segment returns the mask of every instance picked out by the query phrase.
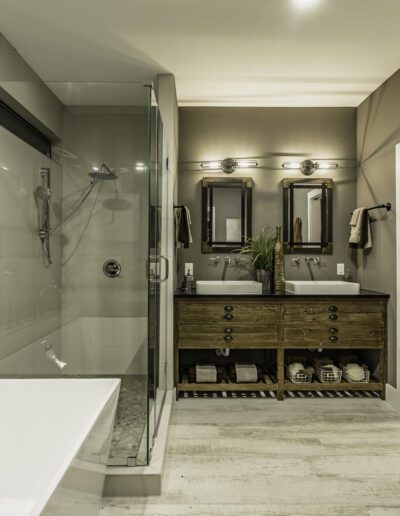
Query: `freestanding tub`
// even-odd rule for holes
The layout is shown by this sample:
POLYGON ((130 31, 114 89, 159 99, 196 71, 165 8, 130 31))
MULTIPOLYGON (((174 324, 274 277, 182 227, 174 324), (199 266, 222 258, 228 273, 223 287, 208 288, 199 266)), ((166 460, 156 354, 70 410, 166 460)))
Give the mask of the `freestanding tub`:
POLYGON ((76 516, 97 516, 101 500, 115 412, 118 399, 119 379, 2 379, 0 383, 0 403, 2 415, 0 421, 0 516, 47 516, 70 514, 76 516))

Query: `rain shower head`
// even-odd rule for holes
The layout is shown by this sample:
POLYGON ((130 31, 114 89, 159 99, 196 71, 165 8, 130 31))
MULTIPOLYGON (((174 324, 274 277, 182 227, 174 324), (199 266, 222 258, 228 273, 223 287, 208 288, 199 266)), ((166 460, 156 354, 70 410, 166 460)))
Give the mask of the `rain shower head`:
POLYGON ((99 171, 97 167, 93 167, 93 171, 88 174, 92 179, 92 182, 108 180, 115 180, 119 179, 117 175, 106 165, 103 163, 99 171))

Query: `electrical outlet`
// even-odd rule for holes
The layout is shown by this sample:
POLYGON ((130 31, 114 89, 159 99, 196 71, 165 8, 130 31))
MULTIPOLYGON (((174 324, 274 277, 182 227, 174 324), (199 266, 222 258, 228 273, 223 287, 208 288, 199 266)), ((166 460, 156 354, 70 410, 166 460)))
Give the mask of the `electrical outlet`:
POLYGON ((343 263, 338 263, 337 266, 337 275, 342 276, 344 276, 345 272, 344 265, 343 263))
POLYGON ((193 276, 194 274, 193 267, 193 263, 185 263, 184 271, 185 277, 188 273, 189 270, 193 276))

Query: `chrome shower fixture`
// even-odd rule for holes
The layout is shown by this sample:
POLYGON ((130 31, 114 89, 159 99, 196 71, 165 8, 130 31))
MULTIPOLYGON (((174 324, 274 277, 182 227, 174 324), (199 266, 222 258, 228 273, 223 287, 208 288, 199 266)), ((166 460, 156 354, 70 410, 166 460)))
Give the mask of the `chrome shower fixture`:
POLYGON ((330 170, 338 168, 338 163, 331 161, 315 161, 308 159, 301 162, 291 162, 287 161, 282 164, 282 168, 287 169, 296 170, 300 170, 303 175, 309 176, 313 174, 317 170, 330 170))
POLYGON ((93 165, 92 170, 93 171, 88 174, 91 179, 91 183, 94 183, 98 181, 111 180, 116 180, 120 178, 104 163, 100 166, 102 167, 94 166, 93 165))
POLYGON ((41 167, 40 172, 42 180, 42 184, 35 189, 34 195, 38 205, 38 233, 42 246, 42 251, 48 265, 52 264, 50 249, 50 201, 51 197, 50 180, 50 168, 41 167))

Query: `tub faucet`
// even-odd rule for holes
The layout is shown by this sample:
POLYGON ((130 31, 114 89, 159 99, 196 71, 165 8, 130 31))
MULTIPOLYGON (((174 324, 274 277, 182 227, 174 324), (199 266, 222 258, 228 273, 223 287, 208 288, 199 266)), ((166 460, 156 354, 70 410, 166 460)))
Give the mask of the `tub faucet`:
POLYGON ((44 345, 45 345, 45 349, 46 357, 51 361, 55 363, 60 370, 63 370, 67 363, 57 358, 57 357, 54 351, 52 344, 50 343, 45 339, 40 343, 44 345))

